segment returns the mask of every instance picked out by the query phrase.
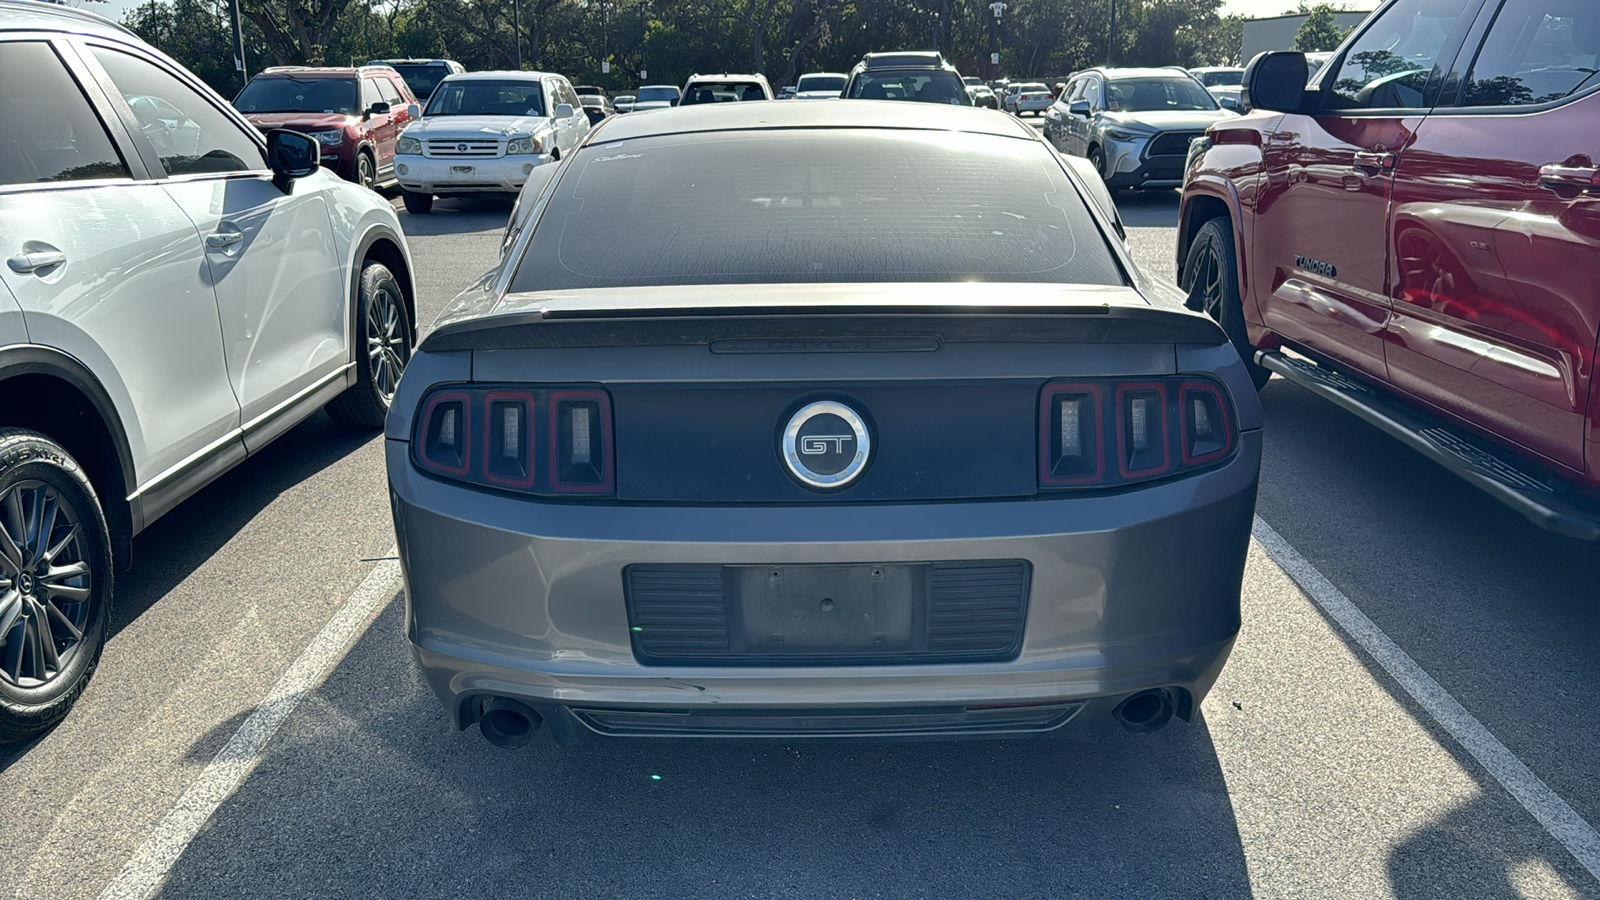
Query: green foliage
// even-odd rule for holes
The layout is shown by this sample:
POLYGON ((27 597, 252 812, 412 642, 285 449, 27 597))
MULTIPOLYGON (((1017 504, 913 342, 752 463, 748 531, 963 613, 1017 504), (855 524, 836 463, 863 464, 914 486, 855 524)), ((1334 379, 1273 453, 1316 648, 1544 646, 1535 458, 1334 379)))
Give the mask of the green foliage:
MULTIPOLYGON (((899 49, 939 49, 966 74, 1061 80, 1071 71, 1106 62, 1110 0, 1012 0, 998 24, 985 0, 243 0, 248 63, 252 72, 268 65, 299 63, 342 65, 389 57, 453 58, 472 69, 515 68, 520 37, 523 67, 560 72, 576 81, 621 90, 645 82, 681 84, 691 73, 763 71, 777 88, 807 71, 846 71, 868 51, 899 49), (1002 55, 999 68, 987 64, 991 48, 1002 55), (610 58, 612 73, 601 73, 601 61, 610 58)), ((1189 65, 1236 63, 1240 44, 1239 18, 1219 16, 1222 0, 1117 0, 1116 61, 1122 65, 1189 65)), ((234 93, 226 0, 153 0, 128 12, 124 22, 228 95, 234 93)))
POLYGON ((1332 51, 1338 47, 1350 30, 1340 27, 1335 18, 1335 8, 1329 3, 1320 3, 1305 10, 1308 14, 1296 35, 1295 49, 1304 52, 1332 51))

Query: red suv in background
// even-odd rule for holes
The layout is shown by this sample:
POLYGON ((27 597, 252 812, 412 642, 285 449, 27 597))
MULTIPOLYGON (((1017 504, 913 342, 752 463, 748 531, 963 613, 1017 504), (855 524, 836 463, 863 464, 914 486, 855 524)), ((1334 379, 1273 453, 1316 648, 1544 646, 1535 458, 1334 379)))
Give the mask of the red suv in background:
POLYGON ((1600 392, 1594 387, 1600 302, 1600 3, 1594 0, 1391 0, 1376 10, 1305 87, 1306 61, 1300 53, 1267 53, 1255 59, 1244 81, 1253 114, 1216 124, 1191 149, 1180 216, 1178 272, 1193 305, 1217 317, 1251 365, 1258 384, 1275 372, 1362 416, 1550 529, 1600 541, 1600 392))
POLYGON ((409 87, 395 70, 387 66, 339 67, 270 67, 253 78, 234 100, 235 107, 263 132, 275 128, 288 128, 316 138, 321 146, 321 162, 344 178, 370 187, 392 180, 395 142, 405 126, 420 116, 420 108, 409 87))

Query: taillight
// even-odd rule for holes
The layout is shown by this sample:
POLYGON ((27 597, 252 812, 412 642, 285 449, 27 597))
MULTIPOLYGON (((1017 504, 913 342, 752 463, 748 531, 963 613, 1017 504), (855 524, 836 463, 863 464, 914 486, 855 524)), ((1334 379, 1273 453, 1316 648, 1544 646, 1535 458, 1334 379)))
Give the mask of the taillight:
POLYGON ((1238 429, 1225 390, 1213 381, 1186 377, 1050 383, 1041 392, 1039 420, 1040 486, 1044 489, 1111 486, 1152 480, 1218 463, 1233 454, 1238 429))
POLYGON ((418 467, 429 473, 488 487, 539 494, 609 494, 614 491, 615 471, 610 395, 600 389, 542 388, 513 385, 450 385, 430 393, 422 402, 412 438, 413 458, 418 467))

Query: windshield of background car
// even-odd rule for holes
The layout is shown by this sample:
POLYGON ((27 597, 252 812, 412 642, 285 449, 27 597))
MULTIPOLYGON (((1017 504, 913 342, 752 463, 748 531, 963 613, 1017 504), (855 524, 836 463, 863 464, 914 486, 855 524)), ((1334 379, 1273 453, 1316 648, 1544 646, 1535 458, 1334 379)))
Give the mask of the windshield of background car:
POLYGON ((445 116, 545 116, 542 83, 532 80, 516 80, 496 81, 475 79, 443 83, 432 95, 424 112, 424 117, 445 116))
POLYGON ((689 105, 720 102, 731 102, 768 99, 758 83, 746 81, 715 82, 711 81, 697 81, 688 88, 679 105, 689 105))
POLYGON ((276 76, 258 76, 243 89, 234 101, 235 108, 245 113, 275 113, 294 112, 356 114, 358 102, 357 80, 353 77, 344 78, 276 76))
POLYGON ((679 99, 679 90, 672 87, 661 87, 651 88, 647 87, 639 90, 635 98, 636 103, 644 102, 675 101, 679 99))
POLYGON ((510 289, 516 292, 655 285, 835 282, 1040 282, 1111 285, 1126 283, 1108 245, 1054 153, 1038 141, 943 131, 915 132, 860 129, 789 129, 772 131, 671 135, 586 147, 571 159, 528 243, 510 289), (594 254, 601 245, 631 248, 626 255, 594 254))
POLYGON ((1203 73, 1199 76, 1205 87, 1228 86, 1238 86, 1242 85, 1243 70, 1228 70, 1203 73))
POLYGON ((797 92, 818 92, 827 91, 837 93, 842 92, 847 81, 846 76, 812 75, 801 76, 797 83, 797 92))
POLYGON ((1192 111, 1214 110, 1218 108, 1216 101, 1204 88, 1192 79, 1184 78, 1145 78, 1117 79, 1109 82, 1106 87, 1107 110, 1115 112, 1192 111))
POLYGON ((447 67, 431 65, 392 65, 418 98, 426 99, 437 87, 441 81, 451 73, 447 67))
POLYGON ((963 105, 971 105, 971 99, 966 93, 964 83, 951 71, 925 70, 864 70, 851 81, 848 96, 853 99, 875 99, 902 100, 963 105))

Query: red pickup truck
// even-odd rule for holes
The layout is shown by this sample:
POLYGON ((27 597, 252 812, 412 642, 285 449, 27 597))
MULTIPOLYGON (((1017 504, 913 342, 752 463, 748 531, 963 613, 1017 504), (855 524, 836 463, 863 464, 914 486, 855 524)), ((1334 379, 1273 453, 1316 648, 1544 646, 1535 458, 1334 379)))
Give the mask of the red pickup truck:
POLYGON ((1600 4, 1593 0, 1389 0, 1358 27, 1308 85, 1303 54, 1269 53, 1256 57, 1245 77, 1245 95, 1253 113, 1213 125, 1190 149, 1180 215, 1177 271, 1192 305, 1217 317, 1252 368, 1259 386, 1274 372, 1362 416, 1553 531, 1600 541, 1600 394, 1594 379, 1600 306, 1600 4))

